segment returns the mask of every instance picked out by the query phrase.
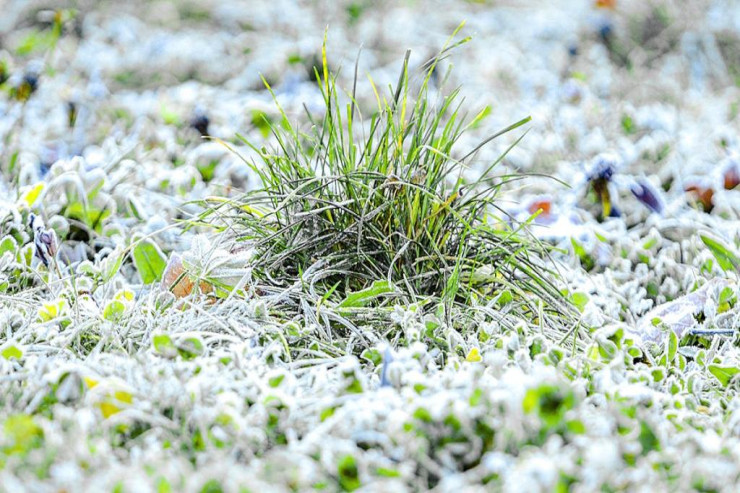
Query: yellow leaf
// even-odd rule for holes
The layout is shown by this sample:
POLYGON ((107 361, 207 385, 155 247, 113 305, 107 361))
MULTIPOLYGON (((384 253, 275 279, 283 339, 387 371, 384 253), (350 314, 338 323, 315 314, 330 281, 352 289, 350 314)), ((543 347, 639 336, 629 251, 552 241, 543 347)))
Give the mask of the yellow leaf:
POLYGON ((98 405, 105 419, 122 411, 122 409, 133 403, 133 397, 131 393, 120 390, 106 395, 98 405))
POLYGON ((265 214, 259 210, 246 204, 239 207, 240 209, 257 217, 260 218, 264 217, 265 214))
POLYGON ((124 391, 116 391, 114 394, 115 398, 122 402, 129 404, 133 403, 133 398, 132 394, 129 393, 124 391))
POLYGON ((479 352, 478 348, 474 347, 470 351, 466 358, 466 362, 478 362, 482 361, 482 358, 479 352))
POLYGON ((22 194, 19 200, 19 205, 25 205, 30 208, 38 199, 45 186, 44 182, 40 182, 33 186, 22 194))
POLYGON ((65 310, 67 306, 66 300, 62 298, 51 302, 45 303, 38 309, 38 316, 41 322, 47 322, 56 318, 62 315, 65 310))
POLYGON ((90 389, 91 389, 98 385, 99 382, 98 381, 88 377, 84 377, 83 379, 89 390, 90 389))
POLYGON ((101 402, 99 406, 103 415, 106 419, 122 410, 110 402, 101 402))
POLYGON ((119 290, 114 297, 116 300, 123 301, 131 301, 133 300, 135 295, 134 295, 133 291, 125 289, 123 290, 119 290))

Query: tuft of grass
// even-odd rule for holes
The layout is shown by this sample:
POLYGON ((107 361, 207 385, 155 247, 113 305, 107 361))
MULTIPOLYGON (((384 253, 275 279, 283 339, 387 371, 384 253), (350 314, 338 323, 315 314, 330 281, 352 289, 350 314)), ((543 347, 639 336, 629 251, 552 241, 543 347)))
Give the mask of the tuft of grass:
POLYGON ((254 249, 253 279, 260 293, 273 294, 282 301, 282 308, 333 307, 344 325, 354 325, 360 312, 374 320, 388 305, 416 305, 443 312, 448 326, 462 327, 469 318, 453 316, 460 307, 468 315, 477 309, 498 320, 507 313, 544 326, 543 318, 564 319, 572 310, 553 283, 553 273, 546 265, 547 248, 526 234, 526 227, 500 218, 496 199, 505 183, 522 178, 518 175, 492 176, 505 154, 489 164, 478 180, 465 182, 462 171, 480 148, 492 140, 529 122, 529 116, 486 138, 473 149, 461 154, 455 146, 462 134, 486 116, 486 109, 469 121, 462 115, 459 88, 433 98, 430 85, 438 76, 438 63, 466 39, 452 44, 452 37, 441 53, 425 65, 419 81, 410 75, 408 52, 396 85, 385 97, 370 80, 378 105, 367 125, 356 101, 357 64, 352 92, 344 95, 337 87, 336 76, 329 72, 324 42, 322 68, 315 73, 325 104, 323 115, 308 114, 311 129, 304 132, 291 122, 277 101, 283 122, 269 126, 277 144, 275 149, 258 148, 240 136, 258 155, 258 162, 245 160, 261 180, 260 187, 238 200, 210 208, 199 220, 216 214, 243 243, 254 249), (352 297, 363 300, 358 308, 352 297))

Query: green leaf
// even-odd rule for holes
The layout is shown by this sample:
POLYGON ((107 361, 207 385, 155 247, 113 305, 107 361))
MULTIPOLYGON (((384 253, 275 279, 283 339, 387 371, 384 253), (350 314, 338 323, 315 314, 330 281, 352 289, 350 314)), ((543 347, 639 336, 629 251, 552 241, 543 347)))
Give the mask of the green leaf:
POLYGON ((99 209, 94 207, 86 207, 82 202, 74 202, 66 207, 64 213, 66 217, 80 221, 97 232, 102 231, 102 227, 103 221, 111 215, 111 210, 107 208, 103 209, 99 209))
POLYGON ((701 367, 705 366, 706 362, 706 351, 703 349, 701 349, 697 351, 695 359, 697 365, 701 367))
POLYGON ((536 411, 546 428, 554 428, 563 424, 564 415, 576 405, 575 396, 572 391, 562 389, 555 385, 549 384, 543 384, 536 388, 531 388, 526 391, 522 404, 522 408, 526 415, 536 411))
POLYGON ((529 414, 535 410, 537 405, 539 395, 536 389, 528 389, 523 400, 522 407, 525 414, 529 414))
POLYGON ((270 378, 268 381, 269 386, 273 388, 275 388, 279 386, 282 382, 284 380, 285 376, 286 375, 282 374, 270 378))
POLYGON ((606 360, 610 360, 614 358, 618 350, 617 345, 612 341, 608 339, 605 339, 597 341, 598 347, 598 352, 601 357, 606 360))
POLYGON ((362 358, 370 362, 376 367, 382 363, 383 359, 383 355, 378 349, 374 348, 370 348, 364 350, 361 354, 361 358, 362 358))
POLYGON ((121 318, 121 317, 125 311, 125 307, 124 303, 118 300, 112 300, 107 302, 104 308, 103 313, 103 318, 109 321, 115 321, 121 318))
POLYGON ((337 467, 337 471, 340 485, 344 491, 353 491, 359 488, 361 485, 358 468, 355 460, 353 456, 348 454, 340 458, 337 467))
POLYGON ((483 392, 480 388, 476 388, 471 394, 469 401, 470 406, 477 406, 481 401, 483 397, 483 392))
POLYGON ((334 407, 329 407, 325 409, 320 413, 320 422, 324 421, 333 415, 334 415, 336 408, 334 407))
POLYGON ((14 254, 16 253, 18 246, 17 242, 14 237, 9 235, 4 237, 0 243, 0 258, 5 252, 10 252, 14 254))
POLYGON ((504 307, 505 306, 514 300, 514 297, 510 290, 506 289, 501 291, 496 300, 496 304, 500 307, 504 307))
POLYGON ((589 271, 593 269, 595 265, 595 262, 592 256, 588 254, 586 250, 575 238, 571 238, 571 242, 575 254, 578 258, 584 270, 589 271))
POLYGON ((13 345, 8 345, 0 351, 0 355, 7 360, 9 360, 12 358, 19 360, 23 357, 23 353, 17 346, 13 345))
POLYGON ((632 346, 628 348, 627 352, 632 358, 637 359, 641 358, 643 355, 642 350, 637 347, 633 346, 632 346))
POLYGON ((132 216, 139 220, 143 220, 145 216, 140 210, 141 208, 139 202, 133 197, 128 197, 127 202, 128 210, 132 216))
POLYGON ((621 122, 624 133, 628 135, 634 134, 636 130, 633 120, 630 116, 625 114, 622 118, 621 122))
POLYGON ((413 417, 423 422, 428 423, 432 423, 433 419, 431 414, 426 408, 420 407, 415 410, 413 417))
POLYGON ((577 419, 566 422, 567 430, 574 434, 582 434, 586 432, 586 427, 582 421, 577 419))
MULTIPOLYGON (((734 295, 733 289, 728 286, 722 289, 720 293, 719 298, 718 305, 721 305, 725 303, 729 303, 733 299, 734 295)), ((0 242, 0 255, 2 255, 2 245, 0 242)))
POLYGON ((346 386, 344 391, 348 394, 355 394, 362 393, 364 390, 360 381, 356 378, 352 378, 346 386))
POLYGON ((31 242, 21 247, 18 258, 19 263, 21 263, 26 266, 30 266, 32 262, 34 255, 34 247, 33 242, 31 242))
POLYGON ((171 493, 171 487, 169 483, 166 479, 166 478, 160 476, 157 481, 156 485, 157 491, 157 493, 171 493))
POLYGON ((442 295, 443 300, 447 300, 454 301, 456 297, 458 291, 460 287, 460 282, 461 262, 458 260, 455 264, 454 268, 447 282, 442 295))
POLYGON ((200 493, 223 493, 223 489, 219 481, 215 479, 210 479, 212 480, 207 481, 204 485, 200 491, 200 493))
POLYGON ((263 138, 269 137, 271 130, 272 119, 268 114, 263 111, 259 110, 253 110, 251 116, 251 122, 253 126, 257 128, 260 132, 263 138))
POLYGON ((646 422, 641 420, 640 423, 640 433, 638 437, 638 441, 640 442, 642 449, 642 455, 644 455, 651 451, 656 450, 660 450, 660 442, 658 438, 655 434, 650 426, 646 422))
POLYGON ((191 360, 204 353, 204 349, 203 344, 199 339, 194 337, 190 337, 178 343, 177 348, 178 352, 183 359, 187 360, 191 360))
POLYGON ((45 31, 33 30, 25 36, 16 47, 15 50, 16 54, 20 56, 26 56, 34 52, 38 52, 46 50, 51 46, 52 36, 50 31, 45 31))
POLYGON ((180 119, 178 115, 172 110, 168 108, 163 104, 160 107, 160 115, 163 121, 166 125, 179 126, 180 124, 180 119))
POLYGON ((153 345, 156 352, 166 357, 174 357, 178 352, 178 351, 174 344, 169 335, 165 334, 161 334, 153 336, 153 345))
POLYGON ((17 454, 24 455, 31 450, 42 446, 44 436, 43 429, 34 420, 32 416, 25 414, 16 414, 8 417, 3 424, 3 429, 4 433, 7 438, 4 445, 0 446, 0 451, 8 455, 17 454))
POLYGON ((396 292, 395 286, 387 281, 375 281, 370 287, 350 294, 337 306, 341 308, 358 307, 363 307, 376 298, 388 294, 396 292))
POLYGON ((658 241, 657 238, 650 238, 644 243, 642 248, 645 250, 648 250, 657 244, 658 241))
POLYGON ((144 284, 149 284, 160 280, 166 267, 166 258, 157 245, 148 239, 139 242, 133 249, 133 255, 134 263, 139 273, 144 284))
POLYGON ((730 381, 736 374, 740 372, 740 368, 736 366, 722 366, 713 364, 708 366, 708 370, 717 378, 724 387, 728 385, 730 381))
POLYGON ((676 356, 678 348, 678 338, 676 334, 672 329, 668 333, 668 337, 666 343, 666 354, 667 356, 666 361, 666 365, 670 365, 674 360, 676 356))
POLYGON ((385 477, 399 477, 401 476, 400 472, 394 469, 385 468, 381 467, 376 468, 376 473, 378 476, 385 477))
POLYGON ((216 167, 220 164, 218 160, 211 160, 209 163, 205 164, 198 165, 197 168, 202 178, 205 182, 209 182, 214 177, 216 167))
POLYGON ((488 104, 485 108, 476 115, 469 125, 471 129, 478 128, 483 120, 490 115, 492 111, 491 107, 488 104))
POLYGON ((119 270, 125 256, 125 252, 120 247, 116 247, 112 252, 101 261, 100 269, 103 282, 105 283, 111 280, 119 270))
POLYGON ((579 312, 583 313, 585 307, 589 300, 589 296, 582 292, 574 292, 571 296, 571 300, 576 308, 577 308, 579 312))
POLYGON ((708 247, 720 266, 725 271, 736 270, 740 270, 740 259, 731 249, 731 248, 719 240, 711 237, 703 233, 700 237, 704 244, 708 247))

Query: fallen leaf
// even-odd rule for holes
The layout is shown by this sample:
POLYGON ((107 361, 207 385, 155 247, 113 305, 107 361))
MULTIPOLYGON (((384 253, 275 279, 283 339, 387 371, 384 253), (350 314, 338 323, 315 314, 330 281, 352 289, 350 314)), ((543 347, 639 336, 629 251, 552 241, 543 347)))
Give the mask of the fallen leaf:
POLYGON ((692 199, 692 202, 697 203, 701 205, 703 212, 710 213, 714 206, 713 198, 714 194, 714 190, 710 187, 706 187, 694 184, 686 186, 685 191, 689 193, 692 199))
POLYGON ((716 289, 722 289, 728 285, 729 281, 717 278, 712 280, 693 292, 666 303, 659 305, 646 313, 637 324, 638 334, 643 340, 661 342, 666 334, 666 329, 673 331, 680 340, 688 331, 699 324, 694 316, 702 313, 709 296, 716 289))
POLYGON ((723 185, 726 190, 730 190, 736 188, 740 183, 740 174, 737 167, 733 164, 725 169, 723 176, 723 185))
POLYGON ((617 0, 595 0, 594 4, 598 8, 602 8, 614 10, 616 7, 617 0))
MULTIPOLYGON (((178 299, 187 296, 193 291, 195 283, 184 267, 182 259, 180 255, 173 253, 169 260, 162 276, 161 289, 171 291, 178 299)), ((201 293, 210 293, 214 288, 208 283, 204 281, 199 281, 199 288, 201 293)))

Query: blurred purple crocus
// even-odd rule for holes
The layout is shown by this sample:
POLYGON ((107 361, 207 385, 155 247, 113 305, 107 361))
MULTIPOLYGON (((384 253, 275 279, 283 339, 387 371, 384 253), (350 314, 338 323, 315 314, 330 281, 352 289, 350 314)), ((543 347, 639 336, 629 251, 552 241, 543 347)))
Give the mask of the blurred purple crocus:
POLYGON ((602 220, 608 217, 620 217, 620 213, 613 203, 610 187, 613 177, 620 163, 618 157, 609 153, 604 153, 595 157, 586 173, 586 177, 602 206, 602 220))
POLYGON ((34 255, 48 268, 51 259, 55 257, 58 249, 58 244, 56 234, 53 229, 46 229, 42 218, 34 214, 30 214, 29 221, 34 237, 34 255))
POLYGON ((660 193, 649 181, 643 178, 638 178, 635 182, 631 184, 630 189, 633 195, 644 205, 653 212, 660 214, 664 209, 664 202, 660 193))

